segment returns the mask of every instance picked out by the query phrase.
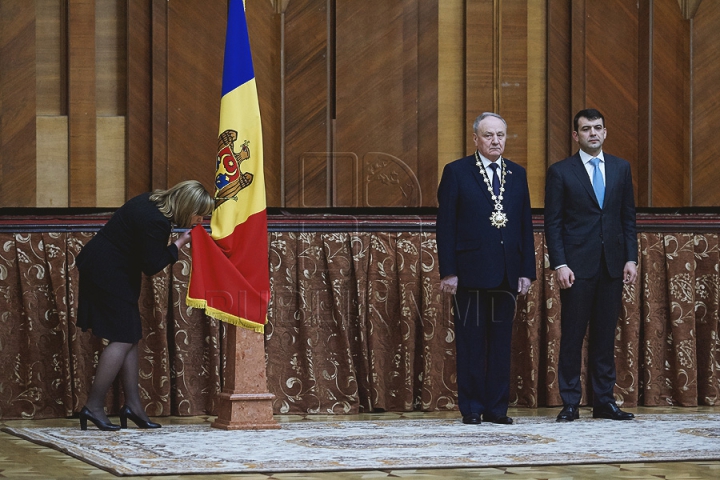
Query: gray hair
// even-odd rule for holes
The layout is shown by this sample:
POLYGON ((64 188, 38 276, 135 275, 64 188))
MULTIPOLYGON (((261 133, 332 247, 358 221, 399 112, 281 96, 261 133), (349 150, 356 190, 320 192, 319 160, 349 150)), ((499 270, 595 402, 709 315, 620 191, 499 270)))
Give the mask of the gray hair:
POLYGON ((473 123, 473 133, 477 133, 480 122, 486 118, 490 117, 494 117, 500 119, 504 124, 507 131, 507 123, 503 117, 498 114, 491 112, 484 112, 478 116, 473 123))

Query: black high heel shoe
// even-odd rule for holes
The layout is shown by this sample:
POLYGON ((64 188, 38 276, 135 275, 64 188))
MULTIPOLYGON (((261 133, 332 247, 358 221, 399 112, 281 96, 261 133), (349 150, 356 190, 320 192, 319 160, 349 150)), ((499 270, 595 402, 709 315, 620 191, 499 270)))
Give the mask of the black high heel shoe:
POLYGON ((127 427, 127 420, 130 419, 136 424, 138 428, 145 429, 152 429, 161 428, 161 424, 155 423, 150 421, 146 421, 141 418, 132 412, 132 410, 126 405, 124 405, 119 412, 120 422, 121 428, 126 429, 127 427))
POLYGON ((79 413, 80 425, 83 431, 87 430, 87 421, 89 420, 99 429, 103 431, 117 431, 121 429, 120 425, 113 424, 109 422, 105 422, 95 417, 93 413, 85 406, 84 406, 79 413))

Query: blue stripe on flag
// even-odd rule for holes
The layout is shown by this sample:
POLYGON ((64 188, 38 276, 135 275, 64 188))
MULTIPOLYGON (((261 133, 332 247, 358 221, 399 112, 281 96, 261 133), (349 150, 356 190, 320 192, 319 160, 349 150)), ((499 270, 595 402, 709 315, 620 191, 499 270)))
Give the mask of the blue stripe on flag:
POLYGON ((254 73, 250 48, 248 32, 243 0, 230 0, 226 38, 223 74, 222 97, 239 86, 254 78, 254 73))

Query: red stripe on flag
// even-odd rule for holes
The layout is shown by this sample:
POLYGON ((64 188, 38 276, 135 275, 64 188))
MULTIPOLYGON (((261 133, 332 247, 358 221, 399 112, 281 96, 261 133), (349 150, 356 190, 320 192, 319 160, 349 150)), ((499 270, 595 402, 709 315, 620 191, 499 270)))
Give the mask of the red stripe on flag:
POLYGON ((233 323, 228 317, 235 317, 262 325, 267 322, 267 306, 270 299, 266 210, 250 216, 245 222, 236 226, 232 234, 219 240, 213 240, 203 227, 197 226, 191 231, 192 259, 192 276, 188 291, 189 303, 201 302, 206 303, 209 315, 233 323), (220 316, 214 315, 213 311, 220 312, 220 316))

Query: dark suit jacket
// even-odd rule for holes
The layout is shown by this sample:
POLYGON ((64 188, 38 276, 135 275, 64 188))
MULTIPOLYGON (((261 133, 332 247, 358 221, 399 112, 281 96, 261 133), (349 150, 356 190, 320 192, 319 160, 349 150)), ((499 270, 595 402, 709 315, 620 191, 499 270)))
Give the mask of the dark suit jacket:
POLYGON ((552 165, 547 172, 544 216, 546 240, 551 268, 566 264, 572 270, 577 278, 591 278, 598 273, 603 252, 609 272, 612 277, 622 277, 625 262, 638 260, 635 218, 635 208, 630 165, 626 160, 604 153, 606 181, 606 187, 603 209, 599 207, 589 176, 580 156, 576 154, 552 165))
POLYGON ((505 159, 507 170, 503 206, 509 220, 505 227, 498 228, 491 225, 490 217, 495 208, 491 196, 475 161, 475 156, 471 155, 453 162, 445 166, 438 191, 439 208, 437 217, 436 234, 441 278, 457 274, 459 287, 487 289, 498 287, 506 275, 511 287, 516 290, 519 277, 536 278, 533 234, 529 193, 525 168, 505 159))

